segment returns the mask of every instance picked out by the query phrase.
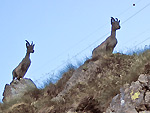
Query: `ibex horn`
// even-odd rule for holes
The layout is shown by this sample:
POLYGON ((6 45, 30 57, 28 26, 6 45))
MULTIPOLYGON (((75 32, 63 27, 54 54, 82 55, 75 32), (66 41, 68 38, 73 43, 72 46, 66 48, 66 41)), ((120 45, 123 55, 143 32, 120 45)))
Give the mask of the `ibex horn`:
POLYGON ((118 21, 118 18, 115 19, 118 21))
POLYGON ((115 20, 112 16, 111 19, 113 19, 115 22, 115 20))
POLYGON ((32 46, 33 44, 33 40, 31 44, 32 46))
POLYGON ((26 40, 24 41, 28 42, 26 43, 30 45, 30 43, 26 40))

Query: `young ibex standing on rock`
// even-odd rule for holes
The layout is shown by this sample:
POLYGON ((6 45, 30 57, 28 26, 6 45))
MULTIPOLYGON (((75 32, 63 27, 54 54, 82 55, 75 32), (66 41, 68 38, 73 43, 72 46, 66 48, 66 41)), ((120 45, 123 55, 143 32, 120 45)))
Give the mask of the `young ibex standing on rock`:
POLYGON ((14 69, 12 73, 13 75, 13 81, 16 77, 19 81, 21 77, 22 78, 23 78, 29 67, 31 63, 30 57, 30 53, 34 53, 34 47, 35 43, 34 45, 32 41, 31 45, 26 39, 25 42, 26 40, 26 45, 27 51, 25 57, 18 66, 14 69))
POLYGON ((93 50, 92 54, 92 58, 100 56, 108 53, 112 53, 117 43, 116 34, 116 30, 120 29, 120 20, 116 19, 118 18, 114 19, 112 16, 111 19, 111 23, 112 27, 111 30, 111 34, 106 40, 93 50))

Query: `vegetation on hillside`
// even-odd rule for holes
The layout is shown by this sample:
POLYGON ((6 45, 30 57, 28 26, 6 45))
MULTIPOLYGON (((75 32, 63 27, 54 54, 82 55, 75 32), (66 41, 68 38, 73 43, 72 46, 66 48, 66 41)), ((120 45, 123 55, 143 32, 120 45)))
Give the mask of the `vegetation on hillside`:
POLYGON ((84 112, 93 113, 101 113, 105 111, 109 104, 111 100, 119 91, 120 87, 127 83, 131 83, 132 81, 136 81, 138 77, 141 73, 148 74, 150 74, 150 51, 147 47, 144 51, 133 52, 133 54, 127 55, 119 53, 116 53, 109 56, 105 56, 97 59, 90 59, 84 62, 85 69, 87 63, 92 62, 98 63, 98 67, 96 72, 91 76, 90 77, 87 83, 81 83, 81 82, 72 87, 63 98, 63 100, 55 101, 51 101, 51 99, 57 96, 65 87, 66 83, 70 78, 76 69, 73 65, 69 67, 69 65, 67 71, 63 71, 62 77, 55 83, 51 81, 44 83, 46 84, 44 88, 42 89, 37 89, 30 92, 26 93, 23 99, 16 102, 9 103, 5 104, 1 103, 0 106, 1 110, 5 111, 9 111, 9 113, 11 113, 8 109, 12 109, 12 105, 23 102, 31 106, 27 106, 26 108, 18 107, 14 108, 16 111, 16 113, 23 113, 19 111, 23 111, 25 109, 31 109, 30 107, 32 106, 34 110, 37 113, 44 113, 48 112, 53 113, 64 113, 70 110, 75 111, 78 113, 84 112))

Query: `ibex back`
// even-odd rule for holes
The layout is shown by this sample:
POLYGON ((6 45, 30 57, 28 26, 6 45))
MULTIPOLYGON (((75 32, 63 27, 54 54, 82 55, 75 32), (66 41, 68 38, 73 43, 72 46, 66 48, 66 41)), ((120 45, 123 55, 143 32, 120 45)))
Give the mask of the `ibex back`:
POLYGON ((25 42, 26 40, 26 45, 27 51, 25 56, 18 66, 14 69, 12 73, 13 75, 13 81, 16 77, 19 81, 21 77, 22 78, 23 78, 27 71, 31 63, 30 57, 30 53, 34 53, 34 46, 36 44, 33 44, 33 41, 31 45, 26 39, 25 42))
POLYGON ((93 50, 92 54, 92 58, 100 56, 105 54, 112 53, 117 43, 116 34, 116 30, 120 29, 120 20, 116 19, 118 18, 114 19, 112 16, 111 18, 111 26, 112 24, 111 31, 111 35, 103 42, 97 47, 93 50))

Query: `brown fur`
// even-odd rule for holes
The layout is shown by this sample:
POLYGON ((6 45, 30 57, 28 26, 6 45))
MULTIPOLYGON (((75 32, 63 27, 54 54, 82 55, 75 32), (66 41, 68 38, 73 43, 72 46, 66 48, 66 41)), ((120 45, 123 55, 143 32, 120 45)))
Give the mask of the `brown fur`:
POLYGON ((120 29, 120 24, 119 26, 120 20, 118 21, 117 17, 116 20, 112 17, 111 18, 111 24, 112 26, 111 31, 111 35, 103 42, 97 47, 93 50, 92 54, 92 58, 100 56, 105 54, 112 53, 117 43, 117 40, 115 36, 116 36, 116 30, 120 29))
POLYGON ((34 45, 36 44, 33 44, 33 41, 31 45, 30 44, 26 39, 26 45, 27 51, 25 56, 19 65, 14 69, 12 73, 13 75, 13 81, 16 77, 19 81, 21 77, 22 78, 23 78, 29 67, 31 63, 30 57, 30 53, 34 53, 34 45))

